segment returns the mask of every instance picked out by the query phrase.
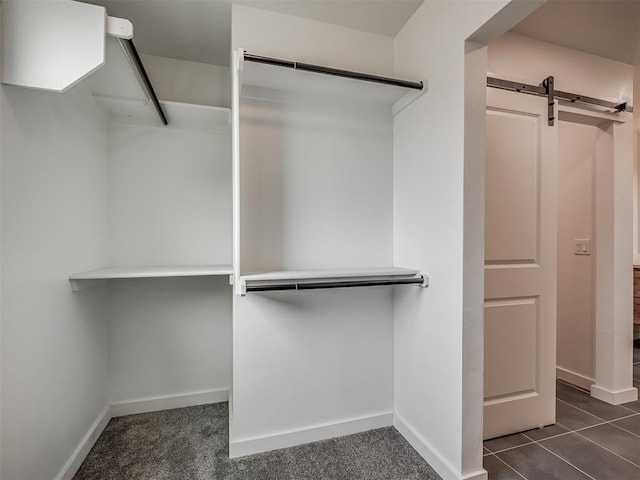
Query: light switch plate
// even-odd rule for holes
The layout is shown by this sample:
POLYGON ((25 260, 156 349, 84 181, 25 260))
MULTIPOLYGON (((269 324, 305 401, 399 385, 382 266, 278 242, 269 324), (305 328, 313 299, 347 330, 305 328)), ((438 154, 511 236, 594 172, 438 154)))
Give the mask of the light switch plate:
POLYGON ((575 243, 574 254, 577 255, 591 255, 591 239, 575 239, 575 243))

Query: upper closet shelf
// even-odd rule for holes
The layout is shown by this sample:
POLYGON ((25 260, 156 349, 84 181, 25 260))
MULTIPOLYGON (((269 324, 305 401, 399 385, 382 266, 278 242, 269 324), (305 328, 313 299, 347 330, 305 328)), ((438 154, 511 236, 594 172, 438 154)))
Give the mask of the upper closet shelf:
POLYGON ((136 117, 143 115, 147 117, 159 126, 169 124, 169 116, 159 101, 148 77, 141 60, 132 43, 124 43, 122 39, 112 36, 107 36, 105 44, 106 54, 105 65, 83 81, 80 88, 87 90, 90 95, 111 114, 129 115, 132 106, 136 104, 136 117))
POLYGON ((77 291, 88 286, 92 285, 99 280, 143 278, 191 277, 192 276, 214 276, 231 275, 233 272, 231 265, 199 265, 197 266, 159 266, 137 267, 110 267, 74 274, 69 276, 69 280, 73 291, 77 291))
POLYGON ((429 277, 418 270, 396 267, 376 267, 372 268, 336 269, 325 269, 302 271, 284 271, 245 275, 240 276, 240 286, 241 294, 252 292, 283 290, 297 290, 387 285, 396 285, 411 284, 425 287, 429 286, 429 277))
POLYGON ((133 25, 127 20, 108 16, 104 7, 77 2, 30 2, 19 0, 5 0, 2 5, 3 48, 2 83, 50 91, 63 92, 86 79, 91 94, 145 102, 149 109, 156 112, 159 123, 167 125, 167 119, 158 99, 133 42, 133 25))
POLYGON ((241 86, 259 87, 291 93, 308 94, 391 105, 394 116, 427 91, 427 81, 410 81, 317 65, 256 55, 240 49, 238 55, 241 86))
MULTIPOLYGON (((230 131, 230 108, 166 101, 159 101, 170 122, 165 128, 179 129, 225 134, 230 131)), ((148 102, 142 99, 134 100, 94 93, 91 98, 108 113, 112 122, 121 124, 142 126, 161 127, 162 125, 155 112, 149 108, 148 102)))

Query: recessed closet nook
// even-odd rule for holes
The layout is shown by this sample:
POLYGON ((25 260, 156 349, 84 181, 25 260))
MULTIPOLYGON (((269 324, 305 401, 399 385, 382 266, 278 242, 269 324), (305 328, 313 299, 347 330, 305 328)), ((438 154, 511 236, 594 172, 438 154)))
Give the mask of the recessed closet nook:
POLYGON ((394 310, 404 308, 398 290, 413 301, 429 295, 429 276, 419 266, 395 261, 394 224, 404 212, 394 208, 394 134, 406 124, 415 101, 428 93, 425 78, 394 78, 391 39, 269 12, 271 45, 242 32, 263 14, 243 20, 245 8, 235 7, 230 69, 137 53, 134 24, 112 16, 101 6, 68 1, 39 2, 3 1, 2 186, 3 336, 13 341, 3 345, 3 376, 2 478, 66 478, 73 473, 111 417, 230 400, 230 456, 236 457, 394 424, 394 377, 402 372, 394 372, 394 310), (280 36, 297 24, 312 29, 295 50, 279 48, 280 36), (311 47, 323 35, 346 47, 331 63, 334 47, 311 47), (190 79, 181 90, 168 82, 181 74, 190 79))

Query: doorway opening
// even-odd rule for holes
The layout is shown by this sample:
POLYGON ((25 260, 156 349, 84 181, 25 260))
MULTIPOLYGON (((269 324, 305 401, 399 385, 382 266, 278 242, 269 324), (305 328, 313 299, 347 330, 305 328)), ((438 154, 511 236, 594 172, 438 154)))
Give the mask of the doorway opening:
MULTIPOLYGON (((555 395, 549 395, 557 378, 591 392, 591 396, 615 405, 638 399, 632 376, 633 341, 632 311, 633 209, 633 123, 631 114, 561 101, 524 105, 515 97, 531 97, 518 91, 495 102, 496 95, 488 91, 485 184, 485 384, 484 437, 489 438, 555 423, 555 395), (535 398, 546 397, 533 407, 535 398)), ((552 72, 558 90, 584 92, 589 96, 624 101, 618 92, 627 92, 625 100, 631 103, 634 67, 508 32, 489 45, 488 54, 489 76, 530 84, 533 78, 545 78, 552 72)))
POLYGON ((595 383, 596 319, 597 304, 596 300, 597 284, 596 272, 607 266, 598 264, 598 232, 602 242, 608 241, 605 237, 611 228, 607 205, 601 205, 612 192, 607 192, 607 183, 611 181, 613 156, 613 124, 608 120, 560 112, 558 126, 559 133, 558 178, 557 297, 556 375, 558 379, 589 392, 595 383))

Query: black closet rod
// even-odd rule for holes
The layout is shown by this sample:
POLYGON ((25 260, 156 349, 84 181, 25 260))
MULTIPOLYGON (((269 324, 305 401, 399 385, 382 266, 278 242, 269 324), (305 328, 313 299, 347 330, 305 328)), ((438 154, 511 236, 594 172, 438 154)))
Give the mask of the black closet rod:
MULTIPOLYGON (((629 112, 633 112, 633 108, 626 103, 619 103, 607 101, 587 96, 560 91, 553 89, 553 96, 575 103, 581 103, 593 105, 610 109, 620 112, 624 111, 629 112)), ((544 84, 539 86, 520 83, 491 77, 487 77, 487 86, 507 90, 539 96, 548 96, 548 92, 547 88, 544 84)))
POLYGON ((413 284, 417 285, 421 285, 425 282, 423 276, 418 277, 394 279, 376 280, 365 280, 347 281, 325 282, 295 283, 285 283, 271 284, 253 285, 247 284, 246 288, 246 292, 274 291, 293 290, 327 289, 332 288, 359 287, 376 286, 409 285, 413 284))
POLYGON ((163 125, 167 125, 168 121, 151 83, 140 57, 134 44, 131 39, 118 38, 121 46, 135 71, 136 74, 147 97, 151 100, 153 105, 163 124, 163 125))
POLYGON ((392 78, 339 69, 316 65, 279 59, 250 54, 245 52, 243 58, 247 61, 277 66, 299 70, 336 76, 353 79, 414 89, 423 90, 423 82, 416 82, 396 79, 392 78))

